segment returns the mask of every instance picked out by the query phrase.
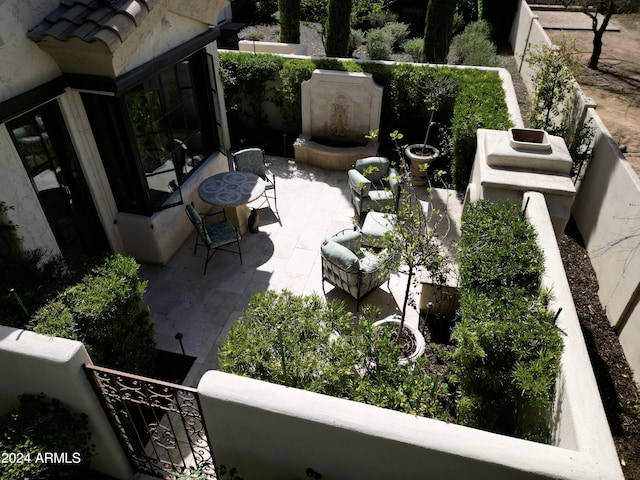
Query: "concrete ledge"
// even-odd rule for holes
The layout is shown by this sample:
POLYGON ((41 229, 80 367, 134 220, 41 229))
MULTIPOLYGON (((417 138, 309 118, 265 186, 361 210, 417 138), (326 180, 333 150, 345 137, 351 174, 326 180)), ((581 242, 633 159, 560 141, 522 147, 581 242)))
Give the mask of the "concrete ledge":
POLYGON ((308 164, 326 169, 333 170, 347 171, 352 167, 356 160, 376 155, 377 153, 379 142, 371 140, 365 146, 347 147, 334 147, 321 144, 311 140, 307 135, 300 135, 294 143, 295 161, 301 163, 308 164))
POLYGON ((308 51, 307 45, 303 44, 288 43, 240 40, 238 43, 239 51, 243 52, 264 53, 282 54, 303 55, 307 55, 308 51))
POLYGON ((303 478, 309 467, 324 477, 336 480, 362 478, 372 480, 393 478, 397 480, 424 478, 426 473, 430 479, 463 479, 520 480, 549 479, 602 480, 623 479, 620 468, 600 462, 600 458, 588 453, 545 445, 406 414, 359 403, 210 370, 201 379, 198 390, 204 417, 218 464, 234 466, 243 477, 270 480, 285 478, 303 478))

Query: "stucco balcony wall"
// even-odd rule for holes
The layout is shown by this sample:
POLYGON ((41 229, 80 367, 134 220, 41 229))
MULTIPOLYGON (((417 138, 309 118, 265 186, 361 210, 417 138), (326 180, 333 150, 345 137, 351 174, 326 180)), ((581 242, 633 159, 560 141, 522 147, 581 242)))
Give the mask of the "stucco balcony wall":
POLYGON ((86 414, 89 419, 89 425, 92 435, 91 442, 96 445, 96 455, 91 462, 92 468, 117 479, 126 479, 133 475, 128 460, 82 368, 83 364, 92 363, 82 342, 46 336, 23 330, 0 326, 0 414, 4 414, 18 404, 18 395, 44 393, 47 397, 56 398, 77 412, 86 414))

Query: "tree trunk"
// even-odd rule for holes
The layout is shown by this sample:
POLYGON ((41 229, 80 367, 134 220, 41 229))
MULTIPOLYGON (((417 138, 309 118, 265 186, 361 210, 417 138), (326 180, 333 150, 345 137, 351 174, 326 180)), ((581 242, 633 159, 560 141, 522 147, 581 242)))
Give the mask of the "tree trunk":
POLYGON ((603 31, 598 31, 594 33, 593 46, 593 51, 589 61, 588 67, 593 70, 597 70, 600 56, 602 51, 602 41, 603 31))

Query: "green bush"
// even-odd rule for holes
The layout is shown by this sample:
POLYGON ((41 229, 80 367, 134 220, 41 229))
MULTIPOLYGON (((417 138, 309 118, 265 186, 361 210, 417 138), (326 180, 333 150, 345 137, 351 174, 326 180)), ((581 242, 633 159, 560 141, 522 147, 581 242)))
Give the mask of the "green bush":
POLYGON ((302 59, 291 59, 284 62, 279 73, 281 83, 281 87, 279 91, 282 101, 282 107, 283 117, 287 119, 294 131, 301 131, 301 86, 302 82, 311 78, 313 71, 316 67, 313 61, 302 59))
POLYGON ((68 288, 47 304, 38 310, 30 321, 30 328, 39 333, 82 341, 93 361, 102 366, 135 373, 148 375, 152 372, 155 361, 155 342, 148 308, 141 308, 142 296, 147 284, 138 278, 138 265, 133 258, 115 255, 106 259, 103 264, 94 268, 84 278, 82 282, 68 288))
POLYGON ((404 23, 394 22, 390 22, 385 24, 382 28, 383 31, 388 33, 391 40, 391 46, 392 50, 398 50, 401 46, 407 37, 409 33, 409 26, 404 23))
POLYGON ((278 0, 278 5, 280 29, 280 42, 285 43, 300 43, 300 0, 278 0))
POLYGON ((347 57, 351 27, 352 0, 329 0, 326 27, 325 26, 326 36, 325 47, 326 55, 330 57, 347 57))
POLYGON ((367 40, 366 47, 368 58, 374 60, 387 60, 390 58, 392 51, 391 47, 393 40, 390 33, 380 28, 369 30, 366 39, 367 40))
POLYGON ((273 93, 267 82, 274 79, 282 67, 284 60, 279 56, 268 54, 255 55, 251 53, 220 52, 220 73, 225 95, 225 101, 229 113, 238 115, 244 119, 251 119, 253 126, 266 126, 266 117, 263 110, 263 103, 272 96, 273 93))
POLYGON ((453 19, 456 8, 456 2, 451 1, 429 0, 426 13, 425 28, 423 39, 424 43, 423 48, 424 61, 430 63, 445 63, 453 31, 453 19))
POLYGON ((266 291, 253 296, 246 311, 232 327, 220 351, 220 365, 223 371, 297 388, 348 399, 418 415, 447 419, 450 415, 442 408, 441 399, 447 396, 447 384, 437 375, 426 375, 424 358, 409 366, 399 365, 400 347, 393 339, 395 329, 374 330, 371 324, 380 311, 369 306, 363 307, 361 316, 355 317, 344 309, 342 302, 326 302, 320 296, 299 296, 287 291, 280 292, 266 291))
POLYGON ((382 27, 386 23, 392 21, 397 21, 397 16, 387 9, 390 0, 352 0, 351 24, 356 28, 361 28, 365 29, 382 27))
POLYGON ((405 53, 409 54, 414 62, 418 62, 422 61, 423 55, 423 48, 424 44, 422 39, 418 38, 413 38, 406 41, 403 46, 405 53))
POLYGON ((495 67, 499 65, 499 61, 496 53, 496 48, 491 39, 491 27, 485 20, 481 20, 468 25, 463 32, 453 38, 449 51, 448 58, 448 64, 455 64, 483 66, 495 67))
POLYGON ((501 130, 506 130, 513 126, 506 104, 505 94, 499 77, 496 73, 479 70, 469 69, 460 72, 460 83, 461 87, 456 98, 452 121, 452 140, 453 157, 451 166, 454 186, 457 191, 464 191, 468 184, 475 155, 477 143, 477 128, 483 128, 501 130))
POLYGON ((12 208, 0 201, 0 268, 3 273, 0 277, 0 289, 3 293, 0 297, 0 320, 3 325, 19 328, 25 328, 31 315, 42 305, 51 299, 61 290, 81 279, 94 260, 87 258, 64 259, 61 255, 53 255, 44 249, 26 250, 21 249, 21 241, 17 234, 18 227, 9 220, 8 213, 12 208))
POLYGON ((301 0, 300 5, 300 15, 302 21, 319 23, 324 25, 326 21, 327 15, 328 0, 301 0))
POLYGON ((351 29, 350 33, 348 49, 348 54, 351 56, 355 50, 365 43, 365 35, 363 31, 358 29, 351 29))
POLYGON ((537 244, 535 231, 522 214, 520 204, 513 202, 497 204, 480 201, 470 205, 463 218, 460 246, 460 320, 454 329, 452 337, 456 345, 451 364, 452 379, 457 383, 459 395, 457 414, 459 423, 488 430, 542 441, 546 440, 544 433, 547 424, 543 414, 552 401, 562 348, 560 333, 554 323, 554 316, 548 309, 549 294, 540 292, 540 279, 543 269, 543 256, 537 244))
POLYGON ((90 444, 91 435, 88 424, 88 417, 84 414, 78 414, 62 404, 59 400, 46 398, 43 394, 37 395, 26 395, 19 396, 19 405, 0 417, 0 452, 21 455, 23 462, 0 462, 0 477, 4 480, 37 480, 80 479, 87 478, 88 466, 96 448, 90 444), (44 461, 45 453, 67 454, 60 462, 44 461), (25 461, 28 455, 29 461, 25 461))

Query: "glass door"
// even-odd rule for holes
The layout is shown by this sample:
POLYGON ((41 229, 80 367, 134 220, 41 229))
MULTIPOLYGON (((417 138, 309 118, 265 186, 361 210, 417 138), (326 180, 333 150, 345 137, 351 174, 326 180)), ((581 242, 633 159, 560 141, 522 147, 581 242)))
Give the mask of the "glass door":
POLYGON ((11 121, 7 125, 41 203, 43 209, 62 253, 66 255, 98 255, 109 251, 107 240, 73 147, 60 110, 56 100, 54 100, 11 121))

